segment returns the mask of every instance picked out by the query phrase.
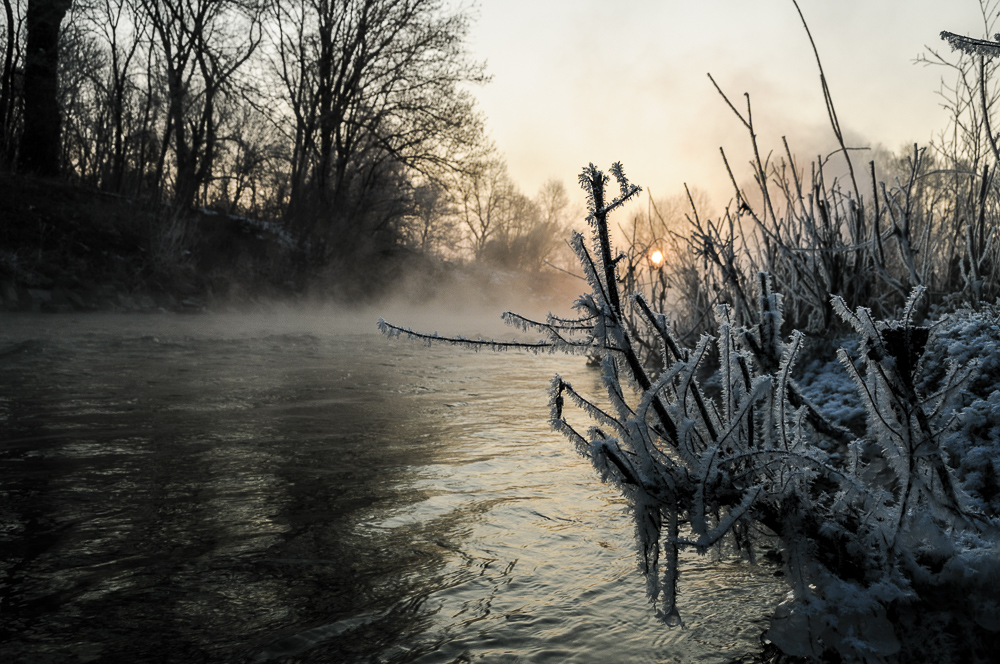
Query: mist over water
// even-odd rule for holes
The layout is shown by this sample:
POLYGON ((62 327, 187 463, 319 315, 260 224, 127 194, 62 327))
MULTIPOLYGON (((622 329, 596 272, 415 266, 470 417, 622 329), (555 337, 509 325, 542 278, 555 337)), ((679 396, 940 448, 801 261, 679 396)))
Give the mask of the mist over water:
POLYGON ((369 311, 308 311, 276 308, 260 314, 171 315, 4 315, 0 320, 0 523, 1 660, 5 661, 280 662, 724 662, 754 649, 769 611, 785 592, 767 568, 700 558, 685 563, 680 607, 687 626, 670 630, 655 619, 636 568, 632 528, 621 501, 547 424, 547 383, 556 371, 584 392, 597 391, 599 376, 577 357, 479 353, 384 339, 374 331, 378 315, 417 328, 496 337, 502 330, 496 316, 444 315, 397 302, 369 311))

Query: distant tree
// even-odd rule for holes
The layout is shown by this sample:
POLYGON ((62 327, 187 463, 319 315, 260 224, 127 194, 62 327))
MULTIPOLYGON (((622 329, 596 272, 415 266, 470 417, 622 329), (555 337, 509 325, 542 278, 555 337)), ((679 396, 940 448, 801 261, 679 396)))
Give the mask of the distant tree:
POLYGON ((64 175, 92 186, 100 186, 103 172, 110 159, 112 146, 109 111, 111 107, 105 76, 109 65, 108 54, 101 39, 88 29, 88 11, 77 4, 68 13, 60 37, 59 89, 57 98, 61 116, 60 166, 64 175))
POLYGON ((447 190, 441 184, 433 182, 424 182, 414 186, 410 196, 411 209, 407 216, 404 237, 408 245, 424 253, 452 253, 459 237, 454 217, 451 213, 447 190))
POLYGON ((551 179, 544 183, 532 200, 516 191, 512 205, 510 222, 501 235, 507 246, 507 265, 521 269, 537 270, 549 263, 556 249, 561 245, 569 223, 569 197, 561 180, 551 179))
POLYGON ((466 232, 469 246, 476 259, 489 261, 497 265, 512 269, 535 270, 541 267, 561 240, 561 233, 565 227, 565 214, 569 199, 561 183, 553 180, 545 184, 535 200, 522 193, 509 176, 505 162, 495 150, 490 150, 484 157, 468 165, 456 178, 453 186, 454 206, 461 225, 466 232))
POLYGON ((24 126, 19 152, 19 164, 22 170, 46 176, 58 175, 60 169, 59 161, 61 132, 61 117, 58 100, 59 33, 61 24, 71 5, 71 0, 29 0, 26 15, 26 39, 24 79, 24 126))
POLYGON ((552 177, 542 185, 535 199, 541 218, 544 223, 561 227, 566 224, 569 211, 570 200, 563 181, 552 177))
POLYGON ((256 216, 280 217, 281 210, 275 199, 275 194, 286 181, 282 167, 286 160, 287 150, 280 132, 259 108, 240 99, 228 100, 220 116, 220 124, 227 130, 219 135, 220 162, 225 165, 214 179, 211 203, 232 213, 240 213, 256 216))
POLYGON ((511 269, 535 269, 541 264, 554 242, 554 234, 550 233, 535 202, 521 192, 512 182, 508 181, 501 193, 497 231, 486 245, 481 257, 495 264, 511 269))
POLYGON ((509 200, 514 188, 508 176, 506 164, 494 151, 486 156, 469 164, 456 174, 452 186, 453 193, 456 199, 456 209, 461 222, 468 234, 468 240, 473 255, 477 258, 482 258, 490 241, 498 234, 507 222, 506 216, 509 212, 509 200))
POLYGON ((442 0, 281 0, 270 3, 274 71, 280 87, 278 104, 291 115, 285 125, 291 144, 289 211, 306 237, 321 231, 335 243, 343 243, 362 216, 379 226, 387 220, 370 219, 371 193, 383 185, 387 162, 426 176, 453 166, 468 149, 482 140, 481 124, 464 84, 484 80, 481 66, 469 60, 464 44, 469 18, 463 11, 452 11, 442 0), (317 228, 321 218, 327 226, 325 230, 317 228))
POLYGON ((167 89, 167 118, 162 145, 173 145, 175 162, 174 195, 177 204, 186 207, 192 204, 200 187, 210 179, 218 147, 218 107, 223 96, 234 92, 238 72, 261 43, 261 7, 255 3, 236 0, 139 0, 149 19, 155 42, 162 58, 167 89))
POLYGON ((111 135, 105 138, 108 158, 103 166, 101 186, 114 191, 121 191, 124 185, 124 179, 127 168, 127 143, 126 139, 129 92, 134 86, 130 69, 140 51, 143 40, 147 40, 148 16, 139 10, 136 0, 104 0, 95 5, 93 10, 87 13, 88 21, 96 32, 102 36, 107 46, 107 70, 101 82, 101 88, 105 96, 107 130, 111 135))

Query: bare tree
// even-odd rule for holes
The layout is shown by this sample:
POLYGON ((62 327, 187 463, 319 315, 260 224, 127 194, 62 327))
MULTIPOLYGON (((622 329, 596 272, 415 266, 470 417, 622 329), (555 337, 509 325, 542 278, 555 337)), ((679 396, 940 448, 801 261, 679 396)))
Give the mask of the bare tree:
POLYGON ((522 193, 509 176, 505 161, 492 148, 481 158, 471 163, 454 177, 452 184, 455 210, 461 225, 467 233, 467 241, 472 254, 478 259, 487 260, 500 266, 513 269, 534 270, 541 267, 561 241, 561 233, 565 228, 565 215, 569 197, 560 181, 548 181, 542 188, 535 200, 522 193))
POLYGON ((283 137, 264 113, 243 99, 228 99, 220 117, 220 126, 226 129, 219 137, 219 161, 226 166, 214 179, 210 198, 206 194, 206 201, 232 213, 239 212, 253 216, 281 217, 281 210, 275 199, 275 192, 279 191, 285 180, 282 168, 287 159, 283 137))
POLYGON ((321 208, 339 231, 345 231, 346 221, 356 217, 388 161, 433 177, 439 168, 452 165, 468 147, 480 141, 481 127, 470 95, 461 87, 464 83, 483 80, 482 68, 469 60, 462 41, 469 25, 466 13, 450 11, 441 0, 297 0, 271 3, 274 50, 273 67, 280 84, 282 101, 291 116, 288 128, 291 144, 289 210, 301 224, 304 235, 312 236, 321 208))
POLYGON ((460 238, 455 218, 451 213, 448 192, 442 184, 433 182, 423 182, 413 187, 410 199, 411 203, 411 210, 406 219, 404 230, 405 240, 409 246, 426 254, 441 254, 452 253, 460 238))
POLYGON ((543 184, 535 198, 535 202, 538 207, 542 222, 561 228, 568 223, 570 200, 563 181, 552 177, 543 184))
POLYGON ((114 191, 122 191, 126 165, 126 111, 128 90, 132 85, 130 68, 138 53, 147 28, 148 16, 137 10, 136 0, 97 0, 93 11, 88 14, 89 22, 102 37, 107 45, 108 57, 105 90, 109 126, 112 136, 104 186, 114 191))
POLYGON ((508 200, 513 190, 507 171, 506 164, 494 151, 485 157, 470 164, 457 173, 452 186, 456 200, 456 208, 461 221, 468 233, 468 238, 473 255, 477 258, 483 257, 488 244, 507 222, 506 216, 509 212, 508 200))
POLYGON ((176 203, 190 207, 200 186, 210 179, 218 145, 218 126, 217 107, 221 96, 233 93, 237 71, 249 59, 261 41, 261 11, 255 3, 236 0, 141 0, 162 56, 166 79, 168 102, 168 121, 164 130, 163 145, 173 144, 175 157, 174 192, 176 203))
POLYGON ((109 62, 108 53, 99 37, 88 30, 88 9, 77 4, 67 13, 68 18, 60 34, 59 92, 57 97, 62 119, 60 162, 65 176, 95 186, 100 186, 101 173, 110 156, 109 113, 110 107, 105 78, 109 62))
POLYGON ((533 269, 539 266, 556 242, 556 236, 542 218, 540 210, 536 203, 508 180, 505 187, 501 188, 499 223, 492 238, 485 246, 482 257, 495 264, 511 269, 533 269))

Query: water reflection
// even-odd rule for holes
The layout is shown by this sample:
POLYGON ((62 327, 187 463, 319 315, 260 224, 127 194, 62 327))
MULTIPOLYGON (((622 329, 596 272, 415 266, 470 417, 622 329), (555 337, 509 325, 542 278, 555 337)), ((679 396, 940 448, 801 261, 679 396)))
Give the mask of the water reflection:
POLYGON ((9 661, 267 662, 649 661, 720 662, 754 647, 765 607, 783 593, 766 572, 740 564, 718 566, 699 560, 682 583, 685 630, 666 630, 643 602, 643 581, 636 574, 630 526, 619 500, 598 484, 589 468, 544 424, 547 378, 558 369, 581 386, 596 379, 585 368, 550 358, 479 355, 388 342, 372 334, 343 331, 328 317, 289 321, 245 318, 11 316, 0 320, 0 482, 0 572, 0 660, 9 661))

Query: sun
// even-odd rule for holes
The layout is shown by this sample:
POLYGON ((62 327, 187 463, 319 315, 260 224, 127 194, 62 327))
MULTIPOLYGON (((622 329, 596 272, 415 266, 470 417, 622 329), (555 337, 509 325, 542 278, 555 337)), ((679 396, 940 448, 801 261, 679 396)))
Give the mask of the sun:
POLYGON ((664 257, 660 250, 654 250, 649 256, 649 258, 654 267, 659 267, 663 263, 664 257))

